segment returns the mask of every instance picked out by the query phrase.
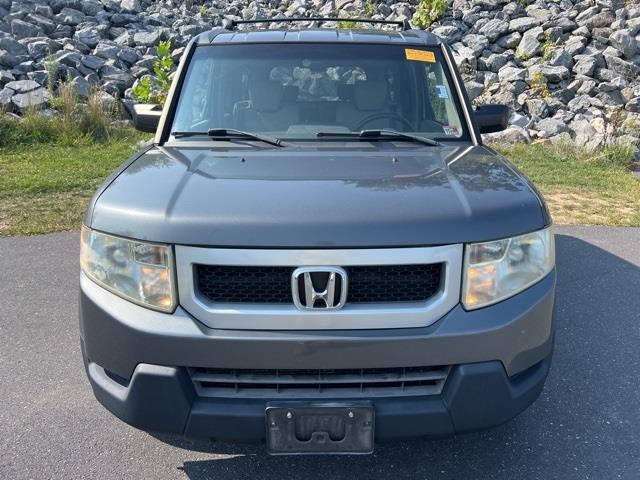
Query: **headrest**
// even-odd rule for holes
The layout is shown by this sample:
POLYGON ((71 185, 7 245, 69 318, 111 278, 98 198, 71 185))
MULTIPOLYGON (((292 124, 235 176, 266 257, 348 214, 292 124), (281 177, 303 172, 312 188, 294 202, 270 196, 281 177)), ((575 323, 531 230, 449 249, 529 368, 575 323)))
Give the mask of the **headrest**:
POLYGON ((354 87, 354 101, 357 109, 363 111, 369 111, 380 110, 383 106, 386 100, 387 94, 387 82, 384 80, 367 80, 365 81, 356 81, 354 87))
POLYGON ((283 96, 283 85, 278 81, 259 79, 254 79, 250 81, 249 88, 253 109, 260 111, 264 111, 269 112, 278 110, 280 108, 283 96))

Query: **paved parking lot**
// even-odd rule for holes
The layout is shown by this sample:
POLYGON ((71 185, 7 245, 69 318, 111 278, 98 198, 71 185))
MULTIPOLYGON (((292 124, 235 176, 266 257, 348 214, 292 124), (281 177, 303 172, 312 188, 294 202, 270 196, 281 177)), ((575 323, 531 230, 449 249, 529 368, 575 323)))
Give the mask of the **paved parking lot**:
POLYGON ((559 275, 556 350, 551 373, 541 398, 517 419, 493 430, 444 440, 418 440, 377 445, 376 454, 366 457, 268 457, 260 447, 160 438, 136 430, 115 419, 94 400, 83 371, 79 347, 77 320, 78 234, 67 233, 25 238, 0 238, 0 478, 141 478, 237 479, 334 478, 505 479, 640 479, 640 229, 593 227, 559 227, 557 233, 559 275))

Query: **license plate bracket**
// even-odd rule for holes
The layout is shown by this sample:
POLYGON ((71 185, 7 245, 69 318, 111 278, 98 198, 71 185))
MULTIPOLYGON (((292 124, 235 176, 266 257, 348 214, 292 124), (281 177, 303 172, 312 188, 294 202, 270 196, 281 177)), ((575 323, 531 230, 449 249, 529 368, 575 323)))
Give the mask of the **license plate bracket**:
POLYGON ((285 404, 268 404, 266 410, 267 440, 267 452, 274 455, 299 454, 369 454, 373 452, 374 444, 374 407, 369 403, 329 404, 287 403, 285 404))

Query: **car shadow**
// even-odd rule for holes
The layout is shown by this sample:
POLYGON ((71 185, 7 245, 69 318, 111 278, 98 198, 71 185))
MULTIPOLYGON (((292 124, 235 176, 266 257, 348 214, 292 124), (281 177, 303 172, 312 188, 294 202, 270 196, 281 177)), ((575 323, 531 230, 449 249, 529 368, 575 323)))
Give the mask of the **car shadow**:
POLYGON ((202 452, 205 459, 185 461, 180 469, 191 480, 252 478, 269 479, 300 478, 454 478, 459 479, 510 478, 628 478, 625 473, 640 471, 635 432, 640 428, 636 405, 640 404, 637 373, 624 365, 640 365, 640 260, 638 256, 631 262, 573 236, 570 226, 556 234, 558 281, 556 303, 556 349, 550 375, 541 397, 527 410, 515 419, 491 430, 441 439, 422 439, 378 443, 372 456, 301 456, 271 457, 266 454, 262 445, 240 445, 154 434, 155 438, 179 448, 202 452))

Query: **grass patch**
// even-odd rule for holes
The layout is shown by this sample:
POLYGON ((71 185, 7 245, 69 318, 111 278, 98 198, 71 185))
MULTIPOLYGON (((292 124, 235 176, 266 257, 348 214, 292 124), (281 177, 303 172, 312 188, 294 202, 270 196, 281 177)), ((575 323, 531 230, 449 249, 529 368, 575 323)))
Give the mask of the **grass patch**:
POLYGON ((80 227, 82 216, 89 200, 97 188, 114 169, 134 153, 139 137, 133 134, 126 138, 101 143, 78 145, 40 144, 15 146, 11 148, 0 148, 0 235, 38 234, 54 231, 74 230, 80 227))
POLYGON ((532 180, 543 194, 556 224, 585 224, 627 226, 640 226, 640 182, 630 173, 630 167, 633 160, 633 151, 631 146, 606 147, 595 152, 590 152, 568 145, 555 145, 533 144, 534 145, 492 146, 508 158, 532 180))

